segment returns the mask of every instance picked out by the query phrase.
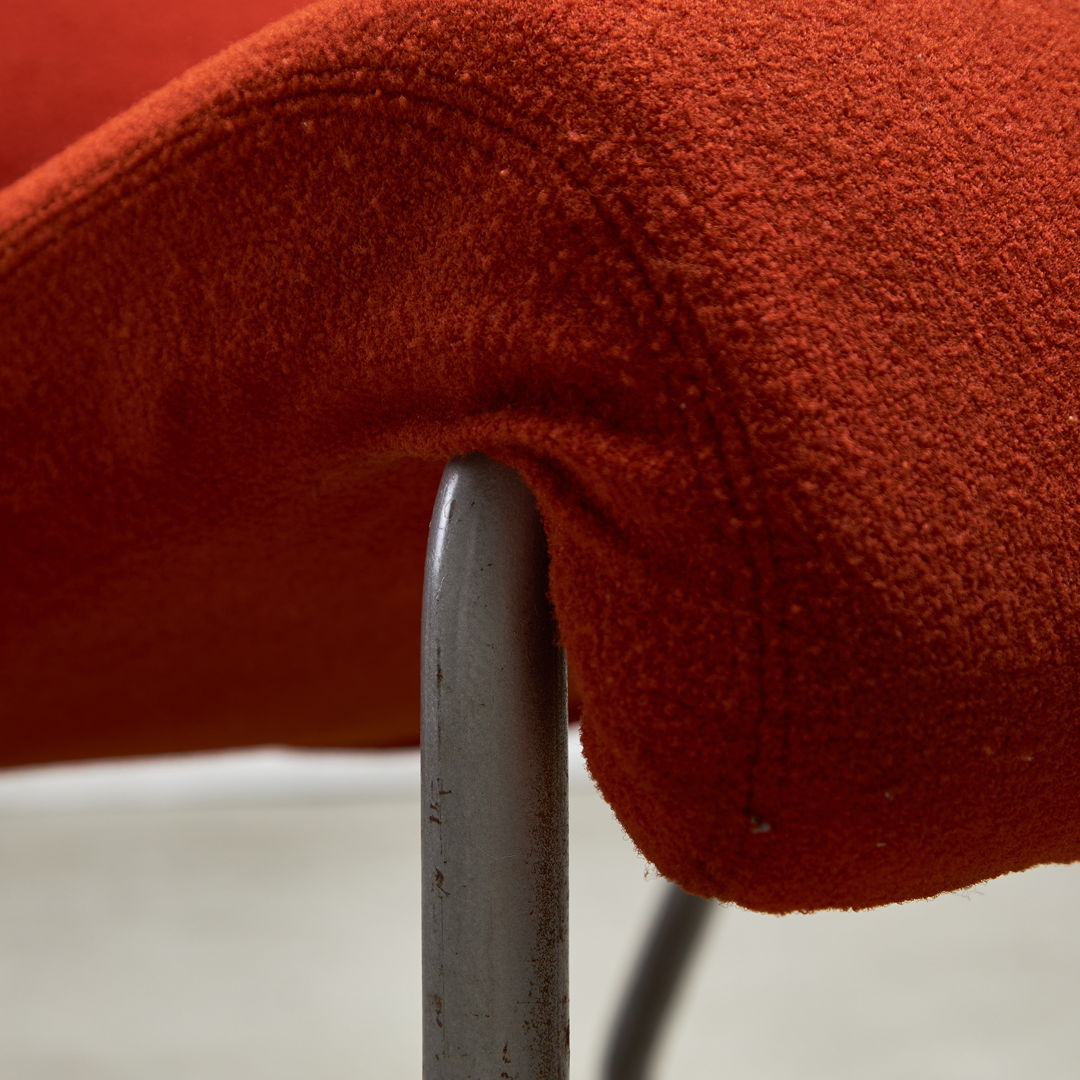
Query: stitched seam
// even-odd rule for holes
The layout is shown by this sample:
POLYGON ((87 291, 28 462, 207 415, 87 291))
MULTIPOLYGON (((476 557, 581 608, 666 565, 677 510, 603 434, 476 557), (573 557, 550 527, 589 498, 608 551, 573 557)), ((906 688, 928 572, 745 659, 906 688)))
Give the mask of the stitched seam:
MULTIPOLYGON (((560 156, 548 152, 530 138, 471 109, 436 98, 426 98, 405 87, 334 87, 333 82, 351 82, 354 76, 404 72, 416 77, 415 67, 356 68, 294 74, 284 85, 306 84, 309 88, 213 109, 211 114, 218 123, 245 123, 243 128, 234 127, 211 136, 200 126, 150 148, 138 147, 125 158, 109 161, 90 174, 91 180, 113 176, 125 182, 123 190, 98 188, 73 199, 50 214, 67 192, 52 197, 29 222, 20 239, 27 241, 50 222, 85 208, 88 212, 72 224, 80 226, 121 201, 126 191, 151 187, 167 175, 164 170, 153 175, 166 154, 183 153, 185 163, 201 151, 210 152, 233 137, 277 120, 274 110, 337 94, 343 98, 385 100, 391 95, 444 110, 472 120, 531 149, 566 176, 572 186, 587 197, 594 213, 631 262, 661 314, 665 308, 664 300, 627 236, 607 215, 599 199, 560 156)), ((743 564, 749 574, 756 607, 755 650, 759 658, 757 684, 758 699, 753 752, 749 764, 744 810, 750 812, 757 787, 766 701, 766 664, 768 657, 764 635, 764 594, 761 572, 745 539, 741 543, 743 564)), ((686 348, 670 317, 649 320, 665 326, 683 362, 683 379, 702 390, 686 411, 671 409, 676 418, 681 413, 684 438, 693 450, 706 450, 690 426, 691 409, 712 438, 712 446, 720 446, 720 427, 701 382, 690 370, 686 348)), ((740 447, 742 460, 749 481, 756 482, 758 474, 745 424, 736 408, 729 412, 740 447)), ((687 329, 705 357, 709 355, 708 338, 692 306, 680 298, 673 310, 682 315, 687 329)), ((726 461, 712 455, 726 484, 736 514, 744 510, 726 461)), ((760 516, 765 526, 758 556, 766 564, 774 566, 767 509, 763 503, 760 516)), ((47 240, 8 268, 10 275, 52 246, 47 240)), ((678 374, 662 363, 669 405, 676 399, 673 390, 678 374)), ((733 402, 727 370, 719 364, 712 373, 722 385, 729 403, 733 402)), ((737 864, 745 857, 749 829, 742 828, 733 858, 737 864)), ((785 716, 785 671, 780 667, 778 715, 785 716)), ((469 90, 497 103, 506 113, 513 113, 501 99, 473 85, 469 90)), ((637 229, 636 236, 654 255, 657 245, 645 229, 637 229)), ((610 192, 609 197, 617 198, 628 221, 634 220, 628 200, 610 192)), ((694 466, 696 480, 702 484, 701 457, 695 453, 694 466)), ((428 71, 421 78, 451 84, 451 80, 428 71)), ((555 128, 528 114, 529 121, 554 132, 555 128)), ((622 299, 633 309, 635 305, 622 293, 622 299)), ((785 719, 784 742, 786 747, 787 723, 785 719)))

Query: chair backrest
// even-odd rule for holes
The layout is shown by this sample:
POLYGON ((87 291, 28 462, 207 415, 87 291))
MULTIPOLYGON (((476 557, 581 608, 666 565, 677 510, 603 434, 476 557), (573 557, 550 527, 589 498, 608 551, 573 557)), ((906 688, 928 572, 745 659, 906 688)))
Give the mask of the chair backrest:
POLYGON ((13 181, 196 64, 281 17, 304 6, 303 0, 231 0, 227 3, 213 3, 208 0, 163 0, 150 6, 129 0, 6 0, 0 7, 0 166, 0 188, 13 181))

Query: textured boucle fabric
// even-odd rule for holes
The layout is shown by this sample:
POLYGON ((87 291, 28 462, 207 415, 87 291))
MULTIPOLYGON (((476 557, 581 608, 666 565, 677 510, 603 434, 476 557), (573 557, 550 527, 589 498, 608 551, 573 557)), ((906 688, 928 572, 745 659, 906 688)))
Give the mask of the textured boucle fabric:
POLYGON ((775 1, 334 0, 291 14, 206 60, 72 144, 63 122, 8 160, 41 164, 0 192, 0 759, 4 764, 264 743, 378 747, 416 740, 419 598, 426 527, 443 460, 477 450, 519 469, 536 495, 549 537, 552 597, 580 702, 584 747, 594 779, 641 852, 685 888, 768 912, 868 906, 927 896, 1043 862, 1080 860, 1080 13, 1075 0, 779 0, 775 1))

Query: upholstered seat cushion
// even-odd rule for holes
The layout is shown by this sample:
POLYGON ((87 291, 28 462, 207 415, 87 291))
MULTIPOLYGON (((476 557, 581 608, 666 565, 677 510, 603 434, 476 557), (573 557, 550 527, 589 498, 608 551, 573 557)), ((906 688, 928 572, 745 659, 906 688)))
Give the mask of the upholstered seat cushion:
POLYGON ((0 761, 6 764, 271 742, 343 746, 395 745, 416 739, 419 596, 426 525, 443 460, 479 450, 519 469, 537 495, 549 537, 552 596, 580 698, 584 745, 594 777, 641 852, 688 889, 766 911, 873 905, 929 895, 1039 863, 1080 859, 1080 11, 1072 0, 988 5, 981 0, 864 0, 537 2, 530 0, 334 0, 297 12, 213 56, 212 52, 293 6, 271 3, 200 39, 212 57, 68 146, 70 118, 18 125, 27 103, 9 88, 0 109, 29 143, 7 148, 9 169, 38 166, 0 192, 0 687, 0 761))

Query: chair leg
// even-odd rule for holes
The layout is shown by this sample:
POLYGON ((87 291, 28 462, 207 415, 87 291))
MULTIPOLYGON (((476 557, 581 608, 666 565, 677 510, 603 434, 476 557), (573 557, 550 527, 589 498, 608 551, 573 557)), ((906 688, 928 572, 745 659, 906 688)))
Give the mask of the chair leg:
POLYGON ((478 454, 448 464, 432 518, 424 594, 422 657, 422 703, 423 1073, 425 1080, 565 1080, 568 1074, 568 835, 566 670, 547 596, 547 562, 544 535, 531 494, 515 472, 478 454))
POLYGON ((620 1007, 604 1061, 603 1080, 644 1080, 650 1073, 650 1065, 662 1028, 710 913, 720 905, 687 893, 674 883, 669 885, 620 1007))

